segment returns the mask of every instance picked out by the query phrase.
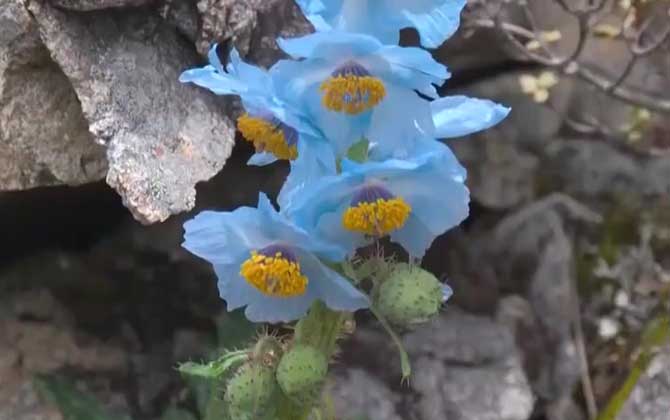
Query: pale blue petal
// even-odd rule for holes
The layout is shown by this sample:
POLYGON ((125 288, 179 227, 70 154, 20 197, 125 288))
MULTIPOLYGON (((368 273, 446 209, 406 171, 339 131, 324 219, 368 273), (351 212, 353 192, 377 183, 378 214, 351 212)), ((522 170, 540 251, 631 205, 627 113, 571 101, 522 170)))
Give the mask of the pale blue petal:
POLYGON ((256 209, 245 207, 241 207, 232 212, 216 212, 208 211, 202 212, 184 224, 185 234, 182 246, 194 254, 214 264, 227 264, 234 260, 251 249, 260 249, 272 241, 264 234, 256 209))
POLYGON ((309 183, 326 176, 334 175, 337 173, 335 155, 332 147, 325 139, 316 137, 302 136, 298 145, 298 155, 297 159, 291 162, 291 170, 280 192, 277 200, 281 209, 289 208, 294 197, 298 196, 309 183))
POLYGON ((256 153, 248 160, 247 164, 253 166, 266 166, 270 164, 275 163, 278 159, 274 154, 265 152, 256 153))
POLYGON ((224 73, 218 73, 211 65, 206 67, 187 70, 182 73, 178 80, 182 83, 193 83, 201 87, 206 88, 218 95, 244 95, 248 90, 247 84, 240 80, 232 77, 224 73))
POLYGON ((439 138, 450 138, 463 136, 487 129, 501 122, 510 113, 510 108, 505 107, 492 101, 483 99, 471 98, 464 96, 449 96, 433 101, 431 105, 434 123, 436 128, 435 136, 439 138))
POLYGON ((460 24, 460 15, 468 0, 439 0, 440 5, 435 7, 436 0, 407 0, 414 4, 403 11, 403 16, 406 21, 408 26, 416 28, 420 36, 422 45, 427 48, 437 48, 455 33, 460 24))
POLYGON ((442 64, 436 61, 428 51, 419 48, 392 46, 385 46, 377 52, 383 59, 391 65, 391 75, 383 75, 383 79, 392 81, 397 84, 404 85, 412 88, 430 92, 425 86, 430 86, 433 84, 440 86, 451 76, 446 67, 442 64))
POLYGON ((240 268, 244 261, 251 255, 248 253, 231 264, 214 264, 214 270, 218 280, 217 285, 220 297, 225 300, 228 311, 232 311, 248 305, 250 301, 252 301, 256 295, 262 295, 259 291, 248 283, 240 274, 240 268))
POLYGON ((270 95, 271 89, 271 80, 267 70, 244 62, 241 58, 238 51, 234 48, 230 51, 229 62, 227 66, 228 73, 232 76, 236 77, 245 82, 250 88, 250 90, 261 92, 266 95, 270 95))
POLYGON ((365 295, 339 274, 324 265, 316 258, 309 254, 304 254, 299 257, 302 271, 310 280, 310 284, 308 287, 314 288, 319 299, 325 303, 330 309, 338 311, 348 311, 352 312, 361 309, 369 307, 369 299, 365 295))
POLYGON ((346 251, 342 247, 337 244, 325 241, 312 236, 298 225, 294 224, 286 215, 277 212, 271 202, 264 193, 260 193, 259 198, 258 211, 264 222, 263 228, 269 236, 288 244, 300 247, 305 250, 313 253, 332 262, 338 262, 343 260, 346 255, 346 251))
POLYGON ((411 27, 416 28, 419 33, 422 45, 427 48, 436 48, 452 35, 457 29, 460 23, 460 14, 467 0, 296 0, 309 20, 322 32, 331 29, 352 32, 365 33, 375 37, 385 44, 397 44, 399 39, 399 31, 404 28, 411 27))
POLYGON ((382 159, 393 157, 404 157, 413 153, 413 139, 427 137, 434 137, 435 129, 431 115, 431 107, 430 102, 418 96, 414 91, 401 88, 390 84, 387 88, 387 96, 374 110, 366 136, 370 142, 377 158, 382 159))
POLYGON ((222 64, 218 55, 217 50, 218 44, 214 43, 210 48, 208 52, 208 59, 211 65, 220 73, 225 73, 224 69, 223 64, 222 64))
POLYGON ((338 60, 370 54, 381 49, 382 45, 376 38, 364 34, 333 31, 327 32, 317 32, 297 38, 277 38, 277 45, 287 54, 295 58, 318 58, 330 60, 338 60))

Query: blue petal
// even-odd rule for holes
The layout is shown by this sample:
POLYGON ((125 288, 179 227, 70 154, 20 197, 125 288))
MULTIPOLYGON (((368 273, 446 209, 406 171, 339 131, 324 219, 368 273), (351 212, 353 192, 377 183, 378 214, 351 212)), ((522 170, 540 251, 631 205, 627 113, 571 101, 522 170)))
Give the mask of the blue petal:
POLYGON ((308 234, 307 232, 296 225, 283 214, 278 213, 267 197, 264 193, 260 193, 259 197, 258 210, 264 222, 263 228, 269 236, 291 245, 297 246, 318 256, 334 262, 342 261, 346 257, 346 252, 340 245, 321 240, 308 234))
POLYGON ((510 108, 505 107, 489 100, 480 99, 463 96, 449 96, 433 101, 431 105, 434 123, 436 128, 435 136, 439 138, 450 138, 463 136, 487 129, 501 122, 510 113, 510 108))
POLYGON ((299 257, 302 271, 310 280, 310 287, 314 289, 316 294, 330 309, 340 311, 348 311, 352 312, 361 309, 369 307, 369 300, 365 295, 339 274, 323 265, 318 259, 309 254, 304 254, 299 257))
POLYGON ((298 158, 291 162, 291 170, 280 192, 277 200, 281 209, 290 207, 294 197, 298 196, 308 184, 325 176, 335 175, 337 171, 335 157, 333 149, 327 140, 318 137, 302 136, 298 146, 298 158))
POLYGON ((413 3, 413 6, 408 6, 406 10, 403 10, 403 16, 409 26, 416 28, 420 36, 422 45, 427 48, 437 48, 455 33, 460 24, 460 15, 468 0, 442 0, 439 6, 435 6, 435 0, 407 0, 413 3))
POLYGON ((250 87, 250 89, 258 92, 262 92, 266 95, 270 95, 271 89, 271 80, 267 70, 257 66, 251 65, 242 61, 238 51, 234 48, 230 51, 229 62, 227 66, 227 71, 233 76, 243 81, 250 87))
POLYGON ((224 69, 223 64, 222 64, 218 55, 217 50, 218 44, 214 43, 210 48, 208 52, 208 59, 211 65, 220 73, 225 73, 224 69))
POLYGON ((248 160, 247 164, 253 166, 266 166, 270 164, 275 163, 278 159, 274 154, 265 152, 256 153, 248 160))
POLYGON ((375 109, 366 136, 371 143, 376 159, 385 159, 391 157, 405 157, 413 153, 413 139, 427 137, 434 137, 435 129, 431 115, 431 103, 420 97, 413 91, 401 88, 390 84, 387 88, 387 96, 375 109))
POLYGON ((434 90, 427 87, 433 84, 440 86, 451 76, 446 67, 434 59, 430 53, 420 48, 392 46, 385 46, 379 51, 379 55, 391 65, 391 75, 384 75, 384 80, 391 80, 397 84, 406 85, 412 88, 419 89, 422 93, 426 93, 433 97, 434 90))
POLYGON ((376 38, 364 34, 333 31, 327 32, 317 32, 297 38, 281 38, 277 39, 278 46, 287 54, 295 58, 319 58, 333 60, 339 60, 343 58, 360 56, 372 53, 379 50, 383 45, 376 38))
POLYGON ((194 254, 214 264, 227 264, 238 258, 240 254, 245 254, 251 249, 258 249, 263 247, 272 240, 263 234, 257 210, 249 207, 241 207, 232 212, 216 212, 208 211, 202 212, 184 224, 185 234, 182 246, 194 254))
POLYGON ((241 95, 247 92, 248 88, 247 84, 240 80, 232 77, 224 73, 218 73, 211 65, 206 67, 187 70, 183 72, 179 78, 180 83, 193 83, 201 87, 207 88, 217 95, 229 95, 227 94, 241 95))
POLYGON ((399 40, 399 31, 404 28, 413 27, 417 29, 421 38, 422 45, 427 48, 435 48, 439 46, 455 32, 460 23, 460 14, 467 0, 296 0, 308 19, 312 22, 319 31, 336 30, 370 34, 386 44, 397 44, 399 40))

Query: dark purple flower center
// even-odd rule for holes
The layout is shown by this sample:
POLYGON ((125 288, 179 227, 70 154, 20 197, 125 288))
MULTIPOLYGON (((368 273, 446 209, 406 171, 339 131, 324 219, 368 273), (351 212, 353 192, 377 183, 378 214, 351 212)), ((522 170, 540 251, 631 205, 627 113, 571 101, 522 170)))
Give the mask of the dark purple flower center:
POLYGON ((395 198, 394 194, 382 185, 378 184, 370 184, 359 188, 353 196, 351 202, 351 207, 355 207, 362 203, 373 203, 380 199, 387 200, 395 198))
POLYGON ((367 77, 371 75, 369 71, 364 67, 358 63, 354 61, 348 61, 340 66, 331 73, 332 77, 344 77, 348 76, 367 77))
POLYGON ((281 254, 281 257, 291 262, 297 263, 297 257, 292 247, 284 244, 274 244, 267 246, 257 252, 261 255, 269 257, 275 257, 279 254, 281 254))

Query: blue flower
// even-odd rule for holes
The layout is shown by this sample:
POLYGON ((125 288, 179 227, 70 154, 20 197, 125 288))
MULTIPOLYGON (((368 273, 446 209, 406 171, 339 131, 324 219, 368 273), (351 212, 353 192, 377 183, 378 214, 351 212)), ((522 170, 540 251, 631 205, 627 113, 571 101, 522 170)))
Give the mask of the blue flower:
POLYGON ((300 61, 283 60, 277 63, 270 71, 278 96, 284 101, 305 112, 320 131, 327 134, 335 149, 336 155, 341 156, 354 143, 365 137, 373 141, 380 141, 389 136, 398 138, 422 134, 430 136, 434 129, 429 102, 418 96, 415 91, 432 98, 437 97, 435 85, 441 85, 450 76, 445 67, 434 60, 428 52, 419 48, 406 48, 382 44, 372 36, 333 31, 328 33, 317 33, 299 38, 278 40, 280 47, 287 53, 300 61))
POLYGON ((277 159, 294 160, 298 157, 300 149, 309 146, 310 142, 326 141, 321 132, 312 126, 298 108, 292 108, 277 97, 269 74, 266 70, 243 62, 235 48, 231 51, 228 65, 224 68, 216 52, 217 44, 210 49, 208 56, 210 63, 204 67, 187 70, 179 78, 184 84, 189 82, 208 89, 218 95, 238 95, 247 113, 238 118, 238 128, 245 139, 253 143, 258 152, 250 159, 249 164, 264 165, 275 162, 277 159))
POLYGON ((359 164, 345 160, 342 165, 343 172, 339 175, 322 178, 311 183, 298 193, 292 194, 290 202, 281 202, 282 211, 299 226, 322 240, 345 247, 350 255, 359 247, 369 243, 376 238, 389 235, 392 240, 402 245, 412 257, 420 258, 436 237, 462 222, 468 215, 469 193, 464 184, 466 173, 448 147, 436 140, 422 142, 411 160, 389 160, 359 164))
POLYGON ((466 0, 296 0, 305 15, 312 23, 318 31, 327 31, 331 29, 369 34, 388 44, 397 44, 399 40, 399 30, 410 27, 417 29, 420 36, 422 45, 427 48, 437 48, 456 31, 460 23, 460 14, 467 2, 466 0))
POLYGON ((241 207, 232 212, 202 212, 184 225, 185 233, 184 247, 194 254, 211 262, 219 279, 218 284, 220 295, 227 303, 228 311, 246 306, 245 314, 249 320, 256 322, 285 322, 297 319, 304 315, 315 300, 321 300, 333 310, 352 311, 368 307, 368 299, 344 278, 321 262, 320 258, 332 261, 341 261, 346 253, 341 247, 317 240, 292 224, 275 210, 266 196, 260 193, 258 208, 241 207))
POLYGON ((416 154, 418 150, 424 147, 426 142, 430 143, 435 141, 431 137, 446 139, 465 136, 487 129, 501 122, 511 112, 509 108, 489 100, 474 98, 459 95, 445 97, 429 102, 434 129, 429 138, 426 134, 410 136, 408 132, 402 136, 395 136, 387 131, 388 127, 381 126, 370 129, 376 136, 371 139, 370 156, 371 160, 382 160, 391 158, 400 159, 407 159, 416 154))

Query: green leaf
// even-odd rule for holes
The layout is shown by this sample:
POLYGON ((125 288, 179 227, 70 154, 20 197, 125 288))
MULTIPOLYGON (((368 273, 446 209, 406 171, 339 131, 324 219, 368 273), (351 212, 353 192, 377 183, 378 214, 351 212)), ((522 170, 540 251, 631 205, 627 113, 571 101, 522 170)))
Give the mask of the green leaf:
POLYGON ((347 158, 351 160, 360 163, 365 163, 368 159, 369 143, 368 139, 364 138, 350 147, 346 154, 347 158))
POLYGON ((162 414, 161 420, 198 420, 191 412, 174 407, 171 407, 162 414))
POLYGON ((248 360, 248 350, 239 350, 241 351, 228 352, 224 353, 220 358, 209 363, 203 364, 192 362, 187 362, 182 364, 178 367, 178 371, 183 374, 209 379, 218 379, 233 367, 247 360, 248 360))
POLYGON ((660 347, 670 342, 670 317, 666 316, 661 316, 650 321, 647 325, 643 334, 640 348, 641 352, 633 366, 630 373, 621 387, 610 400, 605 408, 598 417, 597 420, 614 420, 617 416, 630 396, 638 382, 648 368, 654 356, 655 351, 660 347))
POLYGON ((126 415, 116 416, 109 413, 95 397, 77 390, 70 382, 65 379, 54 376, 39 376, 34 379, 34 384, 40 396, 56 406, 61 412, 65 420, 129 420, 132 418, 126 415))

